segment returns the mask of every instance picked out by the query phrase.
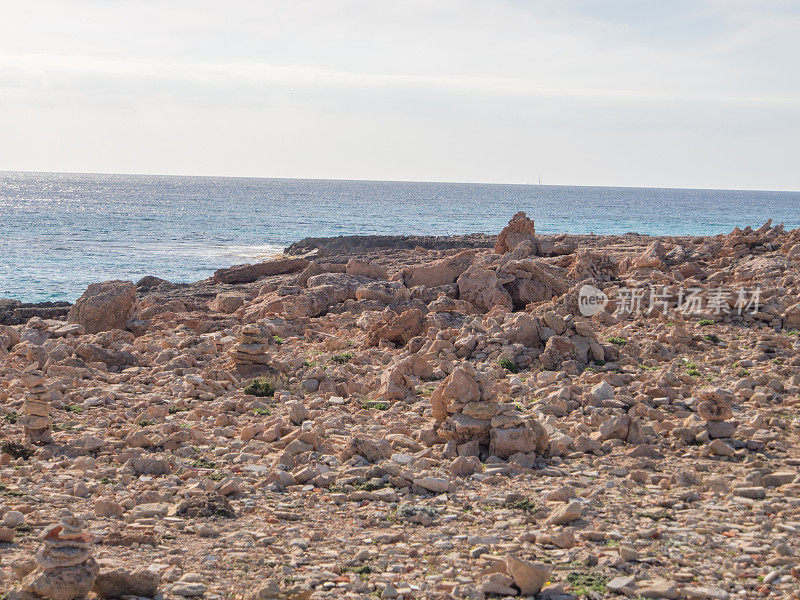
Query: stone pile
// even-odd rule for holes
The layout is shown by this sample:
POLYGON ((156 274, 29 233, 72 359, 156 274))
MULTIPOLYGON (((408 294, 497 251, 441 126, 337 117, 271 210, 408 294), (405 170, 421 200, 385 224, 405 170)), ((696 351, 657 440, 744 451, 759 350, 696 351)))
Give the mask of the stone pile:
POLYGON ((257 323, 253 323, 243 325, 237 336, 237 343, 229 348, 229 353, 236 365, 253 365, 266 364, 268 360, 267 354, 272 336, 264 327, 257 323))
POLYGON ((25 400, 23 404, 20 419, 26 436, 31 442, 41 444, 50 443, 52 436, 50 427, 51 421, 50 412, 49 391, 45 384, 46 380, 42 372, 34 368, 25 372, 21 377, 21 381, 25 389, 25 400))
POLYGON ((99 568, 92 555, 91 546, 91 535, 84 532, 82 519, 70 515, 63 518, 59 524, 46 529, 43 535, 43 545, 36 557, 36 566, 33 571, 26 575, 17 589, 13 590, 9 596, 9 600, 74 600, 84 597, 92 588, 97 577, 99 568))
POLYGON ((699 416, 706 422, 706 428, 711 439, 732 437, 736 429, 736 424, 728 420, 732 418, 731 399, 732 394, 728 391, 720 388, 706 388, 701 390, 696 394, 698 401, 697 407, 699 416))
POLYGON ((468 362, 455 368, 436 389, 431 398, 432 415, 438 424, 437 433, 449 443, 445 448, 445 455, 478 456, 486 452, 505 460, 518 454, 544 454, 549 444, 549 437, 543 426, 534 418, 521 412, 513 404, 497 401, 492 390, 480 387, 475 378, 478 374, 468 362))

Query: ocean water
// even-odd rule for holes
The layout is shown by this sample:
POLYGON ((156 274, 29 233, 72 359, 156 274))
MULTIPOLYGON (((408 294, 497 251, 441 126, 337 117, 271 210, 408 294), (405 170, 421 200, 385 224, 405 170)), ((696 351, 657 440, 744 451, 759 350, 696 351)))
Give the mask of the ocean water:
POLYGON ((208 278, 216 268, 261 260, 303 237, 360 234, 430 234, 497 233, 519 209, 535 219, 538 233, 574 233, 715 234, 728 232, 735 226, 759 226, 769 218, 793 228, 800 226, 800 192, 749 191, 358 181, 0 172, 0 297, 26 301, 75 300, 91 282, 113 279, 136 280, 149 273, 179 283, 208 278))

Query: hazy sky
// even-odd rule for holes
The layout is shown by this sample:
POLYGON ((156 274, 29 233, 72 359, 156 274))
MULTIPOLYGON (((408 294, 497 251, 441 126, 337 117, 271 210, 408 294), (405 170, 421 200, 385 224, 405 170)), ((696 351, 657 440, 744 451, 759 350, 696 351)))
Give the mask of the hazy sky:
POLYGON ((422 0, 148 1, 103 0, 31 2, 4 2, 0 22, 0 170, 31 170, 293 177, 507 182, 593 185, 800 189, 800 2, 725 0, 422 0))

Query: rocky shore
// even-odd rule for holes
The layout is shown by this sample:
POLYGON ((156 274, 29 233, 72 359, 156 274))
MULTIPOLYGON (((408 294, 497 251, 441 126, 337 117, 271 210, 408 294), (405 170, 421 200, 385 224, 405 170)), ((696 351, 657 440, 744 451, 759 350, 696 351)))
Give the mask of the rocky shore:
POLYGON ((178 285, 155 278, 92 284, 75 304, 38 306, 0 300, 0 594, 11 600, 113 598, 285 600, 391 598, 425 600, 504 598, 572 599, 613 597, 685 599, 800 598, 800 231, 771 225, 705 237, 539 235, 528 216, 519 212, 497 236, 376 236, 302 240, 271 262, 222 268, 206 281, 178 285))

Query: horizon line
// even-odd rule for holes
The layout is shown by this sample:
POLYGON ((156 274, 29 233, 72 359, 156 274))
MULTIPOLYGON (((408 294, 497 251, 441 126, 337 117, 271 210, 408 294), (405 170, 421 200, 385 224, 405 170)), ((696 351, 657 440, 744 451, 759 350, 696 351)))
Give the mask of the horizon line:
POLYGON ((128 172, 62 171, 36 170, 0 170, 0 174, 37 174, 60 175, 91 175, 114 176, 156 177, 227 179, 289 180, 300 181, 384 183, 442 184, 501 186, 598 188, 613 189, 623 188, 628 189, 648 189, 700 191, 750 192, 787 193, 800 193, 800 189, 734 188, 666 186, 570 184, 558 183, 534 183, 478 181, 435 180, 393 179, 310 177, 289 177, 242 175, 212 175, 128 172))

